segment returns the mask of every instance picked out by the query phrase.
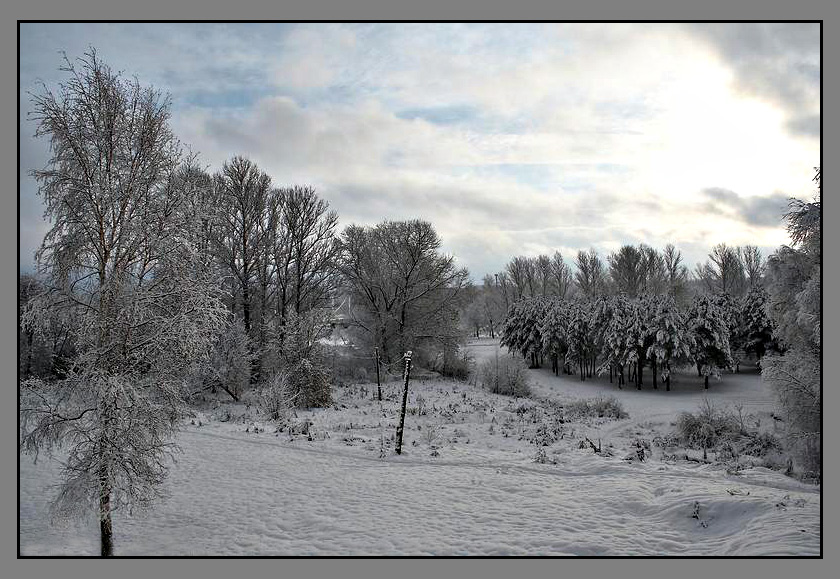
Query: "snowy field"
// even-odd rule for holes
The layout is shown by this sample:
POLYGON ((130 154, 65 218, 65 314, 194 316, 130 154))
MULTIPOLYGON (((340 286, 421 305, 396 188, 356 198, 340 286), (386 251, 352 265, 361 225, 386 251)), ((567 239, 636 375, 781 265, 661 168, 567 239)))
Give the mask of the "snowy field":
MULTIPOLYGON (((641 442, 668 433, 680 411, 696 411, 707 395, 695 375, 676 375, 671 392, 626 388, 620 391, 605 378, 581 383, 576 376, 556 378, 547 370, 530 370, 533 399, 517 399, 489 394, 474 385, 439 379, 412 380, 402 457, 393 453, 393 437, 399 409, 399 381, 385 383, 383 403, 372 399, 375 384, 337 387, 334 408, 297 413, 290 431, 259 420, 253 407, 223 402, 209 403, 181 433, 178 441, 182 449, 165 485, 167 496, 145 515, 114 514, 115 554, 123 555, 820 555, 820 489, 759 466, 729 474, 721 465, 669 458, 654 444, 643 461, 631 460, 641 442), (561 422, 555 411, 578 399, 613 395, 630 415, 621 420, 565 414, 561 422), (604 452, 595 454, 586 439, 601 444, 604 452)), ((98 555, 98 527, 94 521, 51 526, 47 508, 58 471, 56 461, 20 456, 20 548, 23 555, 98 555)), ((716 405, 739 404, 757 420, 771 427, 772 396, 756 373, 743 373, 712 382, 708 396, 716 405)), ((496 343, 485 339, 469 346, 478 361, 494 356, 496 343)))

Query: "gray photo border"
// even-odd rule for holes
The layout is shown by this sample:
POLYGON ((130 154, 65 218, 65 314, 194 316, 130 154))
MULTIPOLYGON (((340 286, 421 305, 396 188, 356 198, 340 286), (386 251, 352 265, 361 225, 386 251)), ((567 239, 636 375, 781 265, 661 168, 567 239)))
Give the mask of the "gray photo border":
MULTIPOLYGON (((3 10, 0 39, 2 66, 7 79, 17 78, 17 19, 93 20, 110 19, 140 20, 239 19, 282 20, 712 20, 823 20, 823 54, 836 55, 838 41, 832 34, 838 5, 827 0, 772 1, 748 0, 719 0, 679 4, 665 0, 594 0, 567 6, 548 0, 435 0, 394 2, 385 0, 309 0, 305 2, 254 0, 227 2, 220 0, 147 0, 119 5, 105 0, 32 0, 3 10)), ((656 577, 742 577, 747 578, 830 577, 831 545, 838 535, 837 498, 823 503, 824 560, 713 559, 682 561, 677 559, 599 560, 539 559, 490 560, 348 559, 223 559, 118 559, 106 561, 91 559, 17 559, 17 480, 11 465, 2 469, 2 574, 7 577, 60 577, 64 578, 139 577, 217 578, 263 576, 296 577, 480 577, 621 577, 625 579, 656 577)), ((11 275, 2 276, 2 326, 0 353, 6 378, 2 392, 2 457, 10 462, 15 451, 17 390, 12 381, 17 367, 17 340, 11 329, 16 323, 16 289, 11 275)), ((16 169, 17 129, 12 120, 17 116, 17 83, 10 80, 2 85, 2 172, 10 182, 16 169)), ((10 183, 1 196, 3 206, 0 248, 5 268, 17 262, 17 192, 10 183)), ((838 308, 828 299, 823 326, 827 344, 837 344, 838 308)), ((829 445, 824 461, 824 481, 836 487, 837 475, 836 451, 829 445)), ((824 94, 837 94, 836 65, 823 70, 824 94)), ((837 288, 837 269, 833 261, 823 269, 829 288, 837 288)), ((825 141, 831 142, 837 115, 823 116, 825 141)), ((837 408, 838 393, 830 381, 824 391, 829 407, 837 408)), ((837 433, 837 425, 828 420, 824 440, 834 440, 837 433)), ((829 228, 824 245, 835 246, 838 234, 829 228)), ((828 211, 836 216, 837 210, 830 196, 828 211)))

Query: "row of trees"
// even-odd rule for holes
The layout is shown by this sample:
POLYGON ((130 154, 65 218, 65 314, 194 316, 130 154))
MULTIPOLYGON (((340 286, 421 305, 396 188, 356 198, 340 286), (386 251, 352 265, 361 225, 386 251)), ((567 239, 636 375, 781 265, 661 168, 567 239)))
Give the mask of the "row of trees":
MULTIPOLYGON (((351 224, 341 234, 337 230, 338 216, 311 186, 275 187, 271 178, 251 160, 235 155, 214 174, 199 166, 196 156, 182 154, 170 133, 164 150, 162 141, 142 143, 143 123, 127 116, 142 113, 143 91, 138 84, 124 84, 91 53, 79 70, 69 61, 65 69, 74 76, 62 95, 46 94, 35 98, 39 134, 48 135, 60 150, 47 170, 35 172, 44 189, 68 187, 66 156, 81 167, 79 179, 98 179, 113 199, 102 200, 87 192, 89 182, 73 183, 81 196, 63 202, 82 218, 96 221, 85 225, 80 240, 91 245, 84 251, 97 256, 99 267, 114 270, 139 259, 141 230, 134 229, 146 199, 130 200, 123 174, 135 170, 110 161, 118 157, 144 162, 144 155, 157 155, 168 164, 143 185, 179 197, 176 210, 161 216, 169 233, 176 234, 195 254, 231 315, 211 351, 210 370, 202 373, 197 388, 221 388, 237 400, 248 384, 258 384, 277 368, 278 362, 295 356, 286 351, 299 341, 287 339, 290 330, 311 333, 318 338, 329 332, 334 304, 350 303, 349 314, 356 342, 367 350, 377 346, 388 363, 408 349, 453 351, 459 338, 457 300, 468 279, 467 272, 440 251, 441 240, 430 223, 422 221, 384 222, 371 228, 351 224), (78 135, 62 131, 67 125, 78 127, 78 135), (79 102, 79 109, 68 108, 67 99, 79 102)), ((23 376, 61 377, 62 366, 77 352, 68 304, 60 300, 42 309, 38 324, 25 324, 21 333, 21 369, 23 376)), ((53 272, 43 268, 39 276, 23 276, 20 286, 22 304, 50 292, 55 297, 53 272)), ((58 224, 37 258, 42 266, 50 260, 55 248, 77 242, 58 224)), ((168 101, 154 92, 162 124, 167 132, 168 101)), ((70 279, 67 294, 81 288, 79 280, 70 279)), ((143 276, 157 275, 150 260, 143 276)), ((317 358, 318 347, 306 351, 317 358)), ((72 279, 79 271, 61 274, 72 279)))
POLYGON ((379 347, 387 362, 405 350, 451 348, 458 335, 457 299, 468 274, 440 251, 440 240, 429 222, 385 222, 373 227, 349 226, 339 235, 336 214, 311 186, 278 187, 254 162, 237 155, 211 174, 182 148, 169 127, 169 96, 118 75, 91 51, 76 62, 65 59, 66 80, 54 91, 45 86, 32 99, 36 135, 49 139, 51 157, 44 169, 33 171, 52 226, 37 254, 38 274, 20 278, 20 447, 32 454, 69 443, 62 488, 55 504, 59 514, 75 514, 93 505, 99 512, 103 556, 112 554, 112 511, 150 504, 167 472, 165 458, 174 449, 173 435, 188 412, 188 397, 206 389, 221 388, 237 400, 248 385, 279 393, 303 407, 330 404, 330 379, 324 368, 321 340, 334 320, 333 304, 345 298, 358 342, 379 347))
POLYGON ((687 307, 693 296, 701 293, 730 296, 734 300, 739 300, 751 290, 762 286, 766 263, 757 246, 733 247, 721 243, 712 249, 706 262, 697 265, 693 274, 685 264, 682 254, 672 243, 659 250, 644 244, 622 246, 603 260, 594 249, 578 252, 572 264, 567 264, 560 252, 532 257, 516 256, 506 265, 503 271, 484 278, 481 286, 470 288, 470 297, 464 310, 464 321, 476 337, 483 331, 494 337, 502 320, 511 306, 524 298, 549 297, 563 300, 578 297, 593 299, 600 297, 623 295, 632 299, 646 295, 669 296, 680 306, 687 307))
POLYGON ((625 382, 625 370, 629 380, 641 389, 645 367, 652 369, 651 385, 657 389, 657 372, 669 391, 672 367, 693 363, 704 380, 704 388, 708 388, 708 377, 724 369, 737 369, 738 362, 732 353, 753 354, 760 358, 774 345, 770 318, 766 314, 767 294, 762 288, 754 288, 738 302, 724 293, 717 296, 698 295, 683 309, 671 295, 650 295, 634 298, 623 295, 593 298, 577 297, 566 301, 557 297, 523 299, 511 306, 502 328, 501 344, 529 359, 532 367, 539 367, 545 359, 550 360, 553 372, 571 373, 571 368, 576 365, 581 379, 608 372, 611 383, 616 377, 620 388, 625 382))

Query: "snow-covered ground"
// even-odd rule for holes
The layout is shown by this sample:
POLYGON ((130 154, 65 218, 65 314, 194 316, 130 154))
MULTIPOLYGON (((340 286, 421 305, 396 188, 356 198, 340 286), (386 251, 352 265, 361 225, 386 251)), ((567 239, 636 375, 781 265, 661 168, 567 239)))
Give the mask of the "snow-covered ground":
MULTIPOLYGON (((371 385, 339 387, 334 408, 296 413, 294 435, 258 420, 254 410, 238 403, 209 406, 178 436, 182 452, 165 485, 168 496, 145 515, 115 514, 115 553, 128 555, 819 555, 821 490, 766 468, 750 468, 731 475, 718 465, 661 459, 656 453, 643 462, 625 460, 636 442, 668 432, 679 411, 694 411, 706 396, 699 380, 689 374, 675 378, 672 392, 627 389, 620 391, 605 380, 580 382, 576 377, 554 377, 546 370, 531 370, 535 401, 490 395, 473 385, 444 380, 412 381, 403 455, 392 452, 400 389, 398 380, 384 384, 385 402, 373 401, 371 385), (629 419, 586 418, 552 422, 551 406, 601 395, 615 396, 629 413, 629 419), (537 429, 551 424, 557 440, 545 448, 546 462, 535 462, 537 429), (601 443, 607 453, 597 454, 579 444, 586 438, 601 443)), ((94 521, 52 527, 46 510, 58 472, 55 461, 20 456, 20 539, 22 555, 98 554, 98 530, 94 521)), ((756 374, 726 375, 721 382, 712 382, 708 395, 715 404, 743 403, 744 410, 769 426, 772 397, 756 374)), ((478 360, 495 355, 496 343, 484 340, 470 345, 478 360)))

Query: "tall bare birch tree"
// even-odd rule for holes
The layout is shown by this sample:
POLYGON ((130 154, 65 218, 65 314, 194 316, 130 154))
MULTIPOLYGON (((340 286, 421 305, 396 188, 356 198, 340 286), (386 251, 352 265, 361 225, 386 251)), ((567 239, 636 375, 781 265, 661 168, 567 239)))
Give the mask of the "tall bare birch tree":
POLYGON ((51 157, 45 169, 33 171, 52 225, 37 255, 39 273, 47 289, 29 304, 22 323, 37 329, 48 311, 65 310, 74 317, 73 340, 78 353, 64 376, 56 381, 28 380, 20 386, 20 450, 35 453, 65 447, 62 484, 54 505, 56 515, 67 516, 98 509, 102 556, 113 555, 112 511, 125 507, 146 507, 154 500, 167 473, 166 456, 175 449, 172 438, 185 411, 184 399, 187 374, 202 362, 226 311, 214 289, 208 258, 190 241, 198 238, 202 220, 189 209, 188 192, 174 177, 181 160, 180 148, 169 127, 169 97, 115 73, 91 50, 76 62, 65 59, 66 80, 53 92, 45 86, 32 97, 36 135, 49 138, 51 157))

